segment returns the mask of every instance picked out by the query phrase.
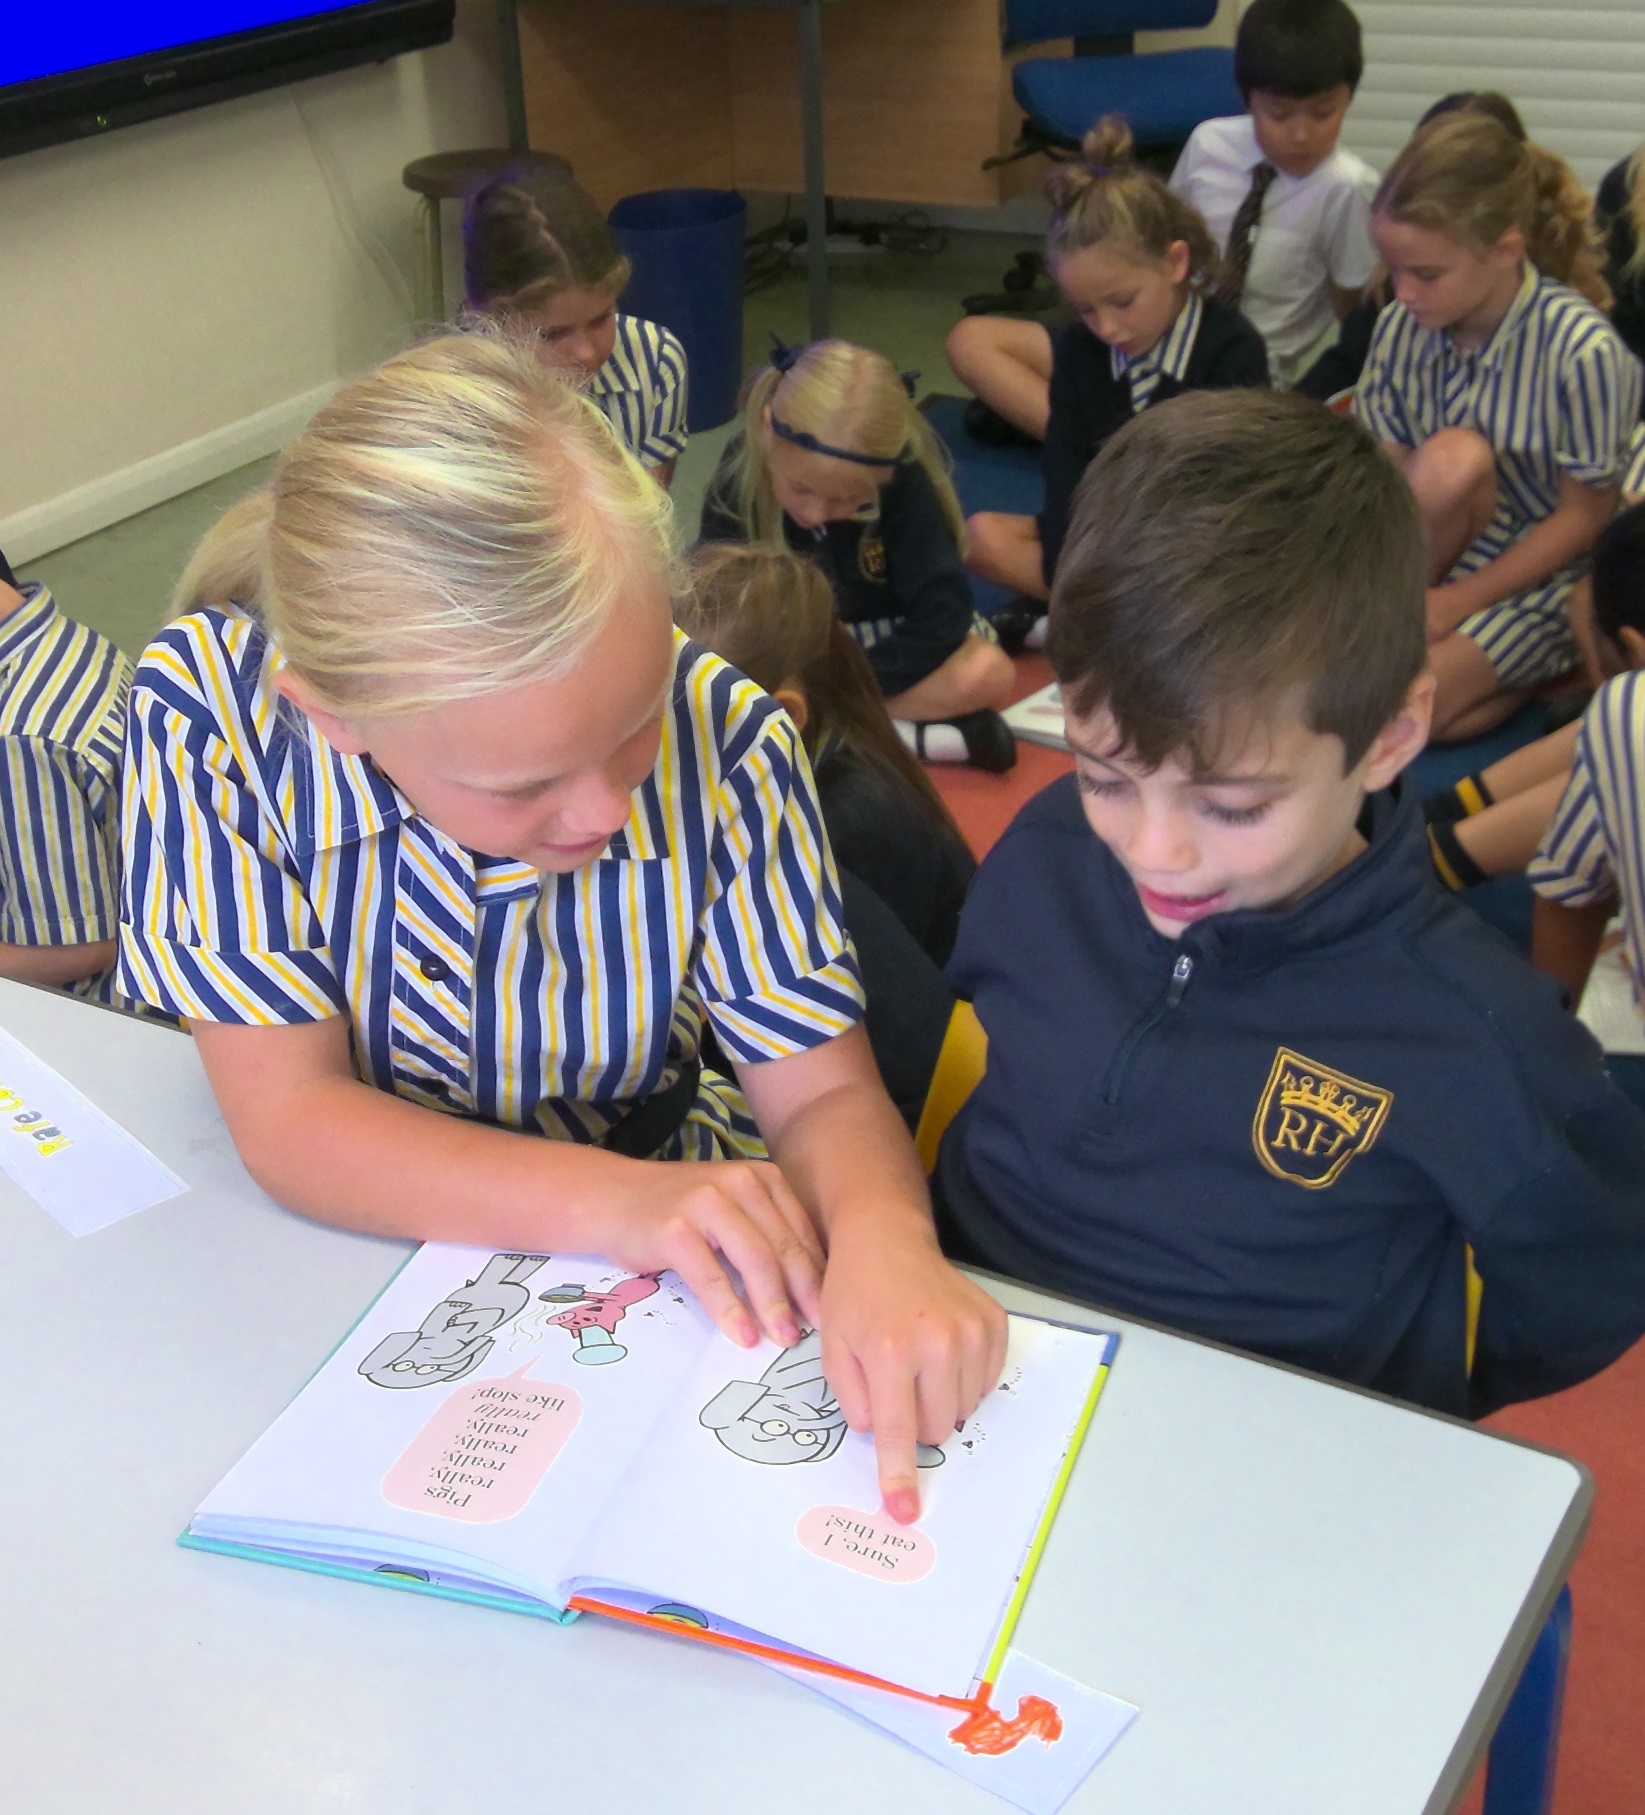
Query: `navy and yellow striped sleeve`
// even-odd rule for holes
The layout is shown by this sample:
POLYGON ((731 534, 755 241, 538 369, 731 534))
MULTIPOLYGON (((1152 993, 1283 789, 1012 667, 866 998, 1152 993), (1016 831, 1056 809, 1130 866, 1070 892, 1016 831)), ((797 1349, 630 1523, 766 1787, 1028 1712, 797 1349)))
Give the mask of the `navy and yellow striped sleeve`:
POLYGON ((1641 372, 1639 362, 1603 318, 1596 316, 1562 365, 1558 390, 1560 414, 1554 455, 1561 474, 1586 484, 1605 487, 1621 482, 1627 462, 1628 447, 1640 414, 1641 372))
POLYGON ((716 663, 693 671, 691 685, 726 692, 726 758, 718 791, 701 954, 695 968, 703 1004, 727 1053, 735 1060, 757 1062, 812 1048, 849 1030, 862 1018, 865 999, 854 951, 845 930, 838 880, 806 754, 791 721, 752 685, 716 663))
POLYGON ((118 930, 118 877, 115 845, 119 804, 105 778, 79 753, 47 737, 8 735, 0 739, 4 780, 0 800, 0 939, 12 944, 41 947, 93 944, 115 938, 118 930))
POLYGON ((260 644, 252 645, 244 622, 201 615, 170 626, 143 655, 134 681, 129 715, 122 823, 123 891, 118 987, 126 994, 182 1017, 225 1023, 284 1024, 327 1018, 346 1012, 346 998, 295 866, 280 837, 280 819, 260 765, 278 706, 236 660, 260 662, 260 644))
POLYGON ((1406 406, 1406 389, 1413 384, 1408 370, 1420 332, 1403 305, 1393 304, 1383 309, 1376 322, 1369 353, 1353 397, 1353 414, 1379 441, 1413 448, 1422 438, 1412 423, 1406 406))
POLYGON ((667 329, 658 329, 659 339, 656 351, 656 388, 651 400, 639 456, 647 465, 661 465, 677 457, 684 451, 689 439, 687 423, 688 384, 686 358, 682 343, 667 329))
POLYGON ((1629 673, 1605 683, 1588 707, 1575 747, 1569 783, 1527 874, 1534 891, 1550 900, 1575 907, 1611 899, 1621 887, 1634 892, 1645 888, 1645 875, 1619 876, 1619 858, 1631 842, 1615 835, 1626 827, 1640 825, 1645 805, 1645 674, 1629 673))

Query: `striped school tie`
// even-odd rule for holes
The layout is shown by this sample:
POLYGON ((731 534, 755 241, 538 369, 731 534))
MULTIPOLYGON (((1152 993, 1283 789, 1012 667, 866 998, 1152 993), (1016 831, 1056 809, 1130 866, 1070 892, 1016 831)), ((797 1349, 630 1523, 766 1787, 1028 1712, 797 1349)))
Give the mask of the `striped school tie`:
POLYGON ((1253 170, 1250 186, 1232 221, 1222 266, 1222 272, 1214 292, 1218 300, 1236 308, 1242 297, 1252 255, 1254 231, 1259 220, 1267 192, 1278 173, 1274 165, 1265 160, 1258 163, 1253 170))

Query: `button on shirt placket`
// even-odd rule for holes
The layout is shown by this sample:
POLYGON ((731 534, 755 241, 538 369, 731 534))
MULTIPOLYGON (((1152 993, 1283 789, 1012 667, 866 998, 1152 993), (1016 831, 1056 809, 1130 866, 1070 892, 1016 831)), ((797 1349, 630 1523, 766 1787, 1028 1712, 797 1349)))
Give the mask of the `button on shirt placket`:
POLYGON ((390 1016, 396 1092, 463 1113, 474 1114, 473 998, 478 890, 471 856, 418 819, 402 821, 395 870, 394 967, 390 1016))

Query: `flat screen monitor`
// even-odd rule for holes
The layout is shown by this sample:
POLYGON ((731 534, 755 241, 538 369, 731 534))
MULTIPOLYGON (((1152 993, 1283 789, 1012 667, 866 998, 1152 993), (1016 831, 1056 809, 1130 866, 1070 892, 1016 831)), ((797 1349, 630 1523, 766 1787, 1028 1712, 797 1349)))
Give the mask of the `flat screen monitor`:
POLYGON ((291 0, 44 0, 39 4, 4 7, 0 30, 0 157, 111 130, 129 124, 436 44, 451 38, 455 0, 372 0, 366 4, 328 6, 291 0))

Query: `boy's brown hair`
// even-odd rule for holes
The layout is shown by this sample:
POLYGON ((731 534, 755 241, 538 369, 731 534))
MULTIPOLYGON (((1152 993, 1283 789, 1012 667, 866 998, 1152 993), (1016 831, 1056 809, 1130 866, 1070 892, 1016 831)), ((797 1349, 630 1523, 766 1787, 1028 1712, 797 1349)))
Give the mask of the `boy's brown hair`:
POLYGON ((1191 393, 1156 406, 1127 424, 1092 462, 1076 494, 1071 530, 1051 596, 1048 653, 1071 713, 1082 719, 1105 707, 1118 728, 1119 749, 1150 769, 1184 751, 1196 773, 1211 773, 1240 720, 1299 697, 1310 729, 1340 737, 1351 769, 1398 710, 1426 660, 1424 538, 1415 502, 1401 474, 1360 425, 1296 395, 1241 391, 1191 393))

